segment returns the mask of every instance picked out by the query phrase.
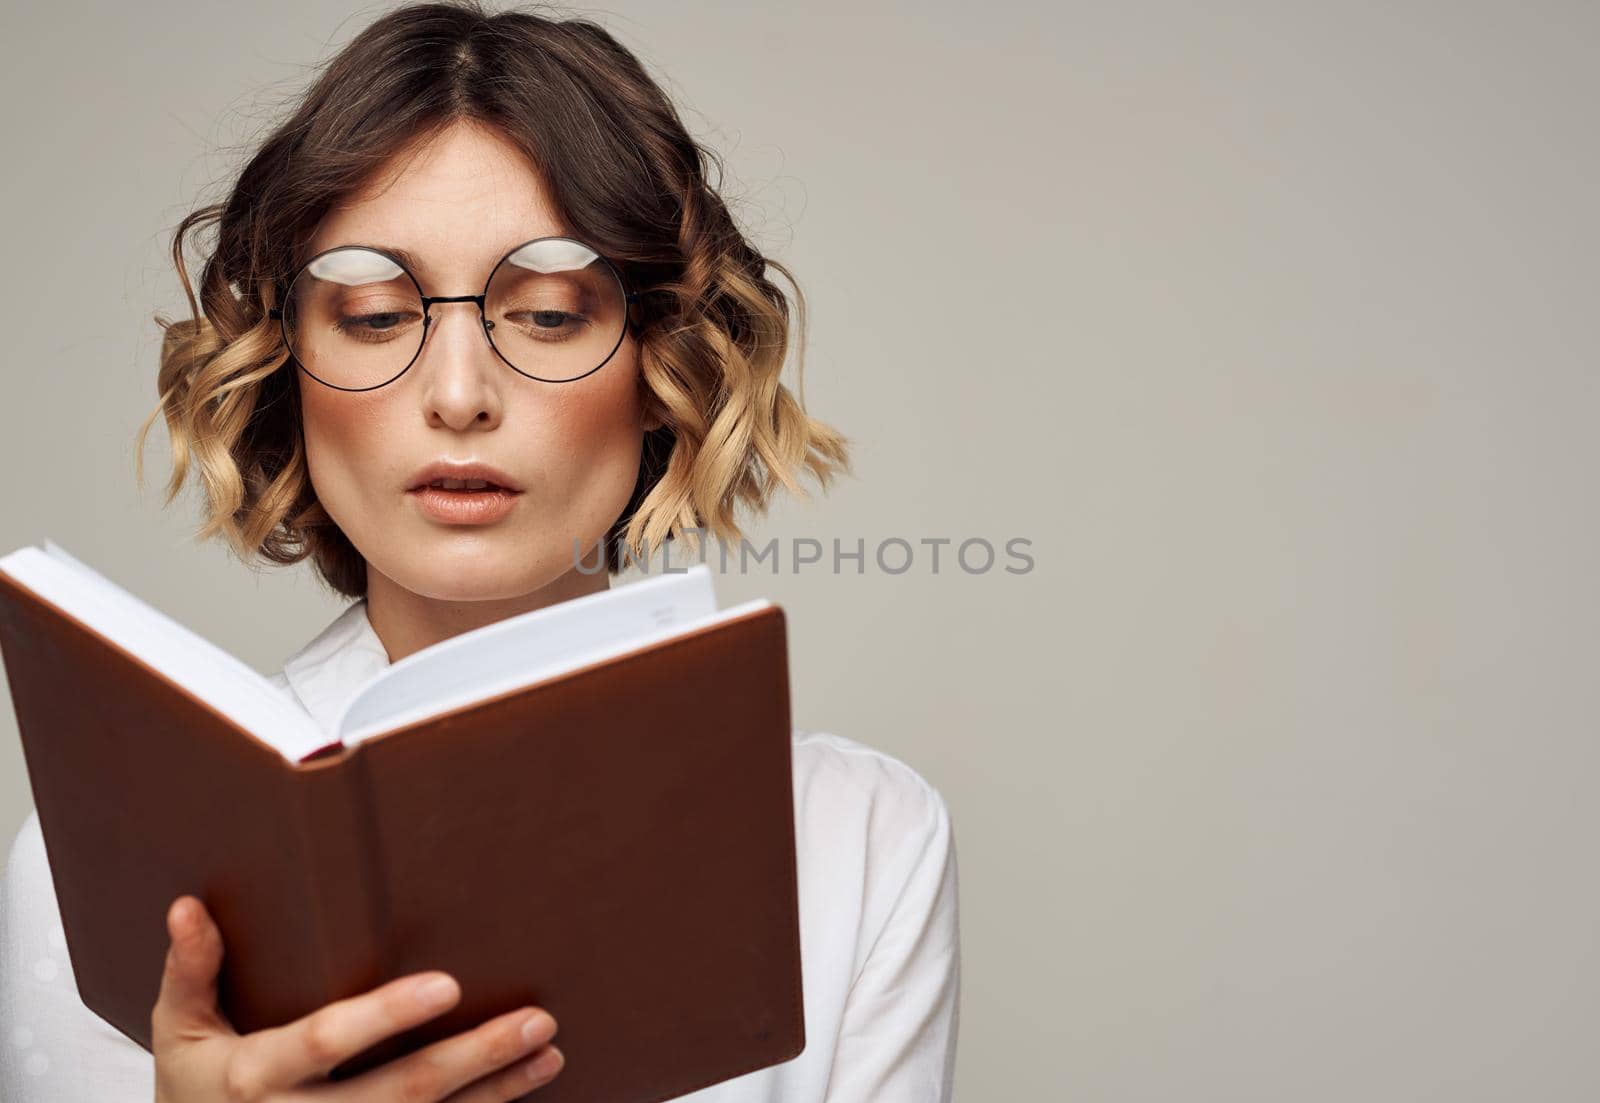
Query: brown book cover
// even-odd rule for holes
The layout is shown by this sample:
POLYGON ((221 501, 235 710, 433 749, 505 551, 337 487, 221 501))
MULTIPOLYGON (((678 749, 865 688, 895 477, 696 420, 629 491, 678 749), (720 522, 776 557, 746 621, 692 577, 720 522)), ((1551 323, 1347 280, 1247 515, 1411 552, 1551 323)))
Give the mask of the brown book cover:
POLYGON ((447 1013, 376 1045, 333 1071, 341 1079, 528 1003, 553 1014, 566 1064, 555 1080, 525 1097, 549 1103, 655 1103, 797 1057, 805 1047, 784 611, 773 604, 295 763, 122 647, 0 571, 0 645, 79 993, 85 1004, 145 1049, 168 942, 164 916, 174 897, 190 892, 204 900, 225 937, 218 999, 240 1033, 278 1025, 407 973, 441 968, 459 979, 463 998, 447 1013))

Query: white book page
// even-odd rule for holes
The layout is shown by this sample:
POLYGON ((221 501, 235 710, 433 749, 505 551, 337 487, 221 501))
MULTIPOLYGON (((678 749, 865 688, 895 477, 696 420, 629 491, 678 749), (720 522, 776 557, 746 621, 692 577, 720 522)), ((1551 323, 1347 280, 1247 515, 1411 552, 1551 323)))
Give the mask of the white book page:
POLYGON ((251 667, 125 590, 46 539, 44 547, 26 546, 0 558, 0 570, 121 648, 135 656, 294 762, 331 742, 316 724, 251 667))
POLYGON ((656 645, 710 626, 732 620, 773 604, 769 599, 757 598, 690 620, 678 625, 649 632, 641 636, 617 639, 586 649, 579 649, 507 675, 496 682, 461 688, 404 713, 385 714, 378 721, 350 730, 341 724, 344 742, 350 746, 441 713, 543 681, 574 669, 656 645))
POLYGON ((709 566, 697 563, 683 570, 636 581, 512 617, 445 640, 403 659, 373 677, 349 702, 337 728, 345 745, 535 682, 603 653, 618 653, 657 639, 669 638, 717 613, 709 566))

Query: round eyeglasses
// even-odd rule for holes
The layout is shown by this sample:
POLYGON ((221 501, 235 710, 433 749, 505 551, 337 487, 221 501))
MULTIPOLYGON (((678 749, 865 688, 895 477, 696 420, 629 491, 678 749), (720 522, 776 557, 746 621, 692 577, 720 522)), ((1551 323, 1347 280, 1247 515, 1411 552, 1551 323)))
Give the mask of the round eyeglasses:
POLYGON ((620 348, 638 292, 628 291, 614 265, 588 244, 565 236, 535 238, 512 249, 494 266, 480 295, 426 296, 405 262, 377 246, 345 245, 326 250, 307 261, 291 280, 282 306, 268 312, 281 323, 284 342, 300 368, 320 383, 341 390, 362 391, 380 388, 404 374, 420 355, 431 324, 434 303, 475 302, 486 342, 502 361, 522 375, 545 382, 571 382, 598 371, 620 348))

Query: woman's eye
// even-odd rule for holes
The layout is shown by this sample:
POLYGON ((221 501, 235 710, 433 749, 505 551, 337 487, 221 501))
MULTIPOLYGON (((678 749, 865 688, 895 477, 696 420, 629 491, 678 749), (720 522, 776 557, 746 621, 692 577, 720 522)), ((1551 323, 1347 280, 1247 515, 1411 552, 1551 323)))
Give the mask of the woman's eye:
POLYGON ((568 323, 569 319, 580 317, 574 313, 560 310, 538 310, 528 312, 528 316, 533 319, 534 323, 543 327, 554 328, 568 323))
POLYGON ((558 336, 562 331, 578 329, 587 324, 588 319, 580 313, 560 310, 528 310, 513 313, 507 316, 539 336, 558 336))
POLYGON ((350 316, 341 319, 336 325, 342 332, 364 331, 380 333, 398 326, 407 315, 405 312, 382 312, 350 316))

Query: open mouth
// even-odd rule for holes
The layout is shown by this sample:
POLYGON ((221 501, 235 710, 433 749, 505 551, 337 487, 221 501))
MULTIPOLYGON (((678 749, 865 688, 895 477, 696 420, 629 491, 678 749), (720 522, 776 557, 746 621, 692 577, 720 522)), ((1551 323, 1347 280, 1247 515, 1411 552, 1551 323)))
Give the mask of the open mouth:
POLYGON ((416 489, 428 489, 467 492, 496 492, 515 493, 506 488, 485 480, 477 479, 438 479, 416 489))
POLYGON ((423 514, 438 522, 455 525, 476 525, 489 524, 507 517, 515 510, 523 495, 521 491, 481 479, 459 479, 443 478, 420 485, 409 492, 409 496, 423 514))

